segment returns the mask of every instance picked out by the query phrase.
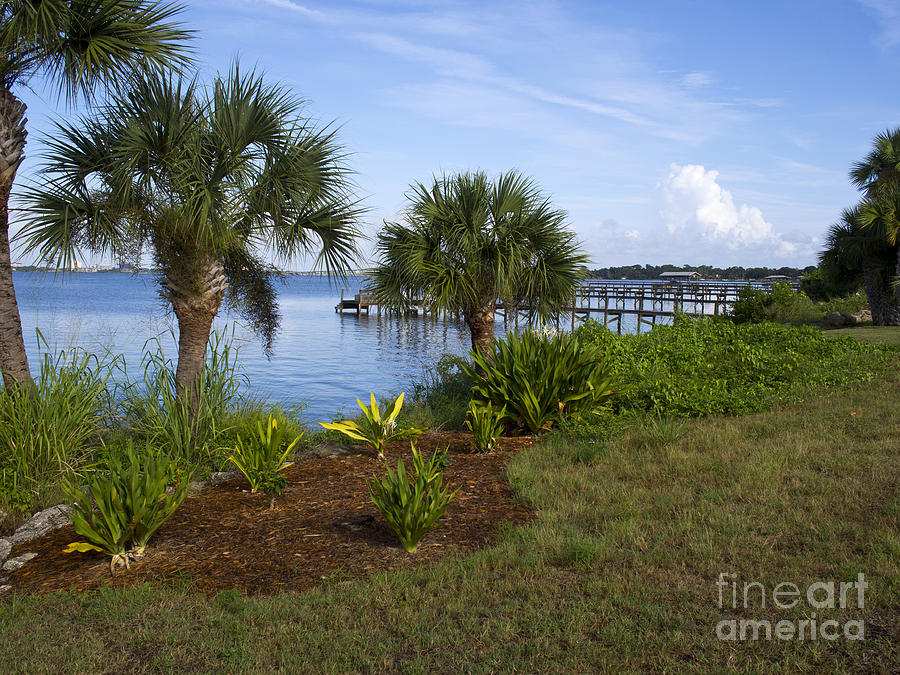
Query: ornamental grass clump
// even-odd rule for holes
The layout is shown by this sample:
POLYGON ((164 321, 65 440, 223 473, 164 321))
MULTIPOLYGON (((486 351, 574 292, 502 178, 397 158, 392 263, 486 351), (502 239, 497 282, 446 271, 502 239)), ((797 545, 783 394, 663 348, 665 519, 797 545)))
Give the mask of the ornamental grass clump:
POLYGON ((467 428, 472 432, 472 439, 471 444, 473 450, 478 453, 491 452, 496 446, 498 439, 502 436, 504 429, 502 420, 506 413, 505 406, 495 413, 491 401, 485 404, 474 400, 469 403, 468 417, 465 423, 467 428))
POLYGON ((403 440, 417 437, 425 430, 411 427, 401 429, 396 421, 401 409, 404 397, 402 392, 387 408, 384 415, 380 412, 374 393, 370 393, 370 406, 366 406, 357 398, 357 402, 363 414, 359 422, 351 420, 346 420, 330 423, 319 423, 326 429, 337 431, 352 439, 361 441, 376 451, 378 458, 383 460, 386 443, 393 440, 403 440))
POLYGON ((563 418, 588 412, 594 412, 604 407, 614 394, 610 370, 599 348, 573 334, 543 335, 532 330, 519 334, 510 334, 494 342, 488 354, 475 349, 471 352, 472 364, 463 366, 473 380, 473 388, 479 399, 505 408, 504 419, 533 433, 548 430, 563 418))
POLYGON ((143 557, 148 542, 157 529, 171 517, 184 501, 188 491, 189 476, 181 476, 170 489, 169 480, 175 465, 167 456, 146 449, 138 454, 130 441, 125 449, 124 457, 112 457, 108 463, 109 470, 96 476, 85 491, 70 482, 66 484, 66 490, 73 501, 73 511, 70 516, 76 532, 87 538, 89 542, 73 542, 66 548, 66 552, 101 551, 111 556, 110 567, 111 575, 120 566, 129 567, 129 561, 143 557))
POLYGON ((280 473, 294 463, 285 461, 301 439, 302 433, 287 445, 285 438, 285 425, 280 425, 274 415, 269 414, 265 430, 261 423, 257 422, 257 433, 245 442, 239 435, 236 449, 229 459, 249 481, 253 493, 264 493, 270 497, 270 509, 274 507, 275 498, 286 488, 286 478, 280 473))
POLYGON ((368 485, 371 499, 384 516, 406 551, 414 553, 423 537, 440 526, 437 521, 444 515, 447 506, 457 493, 443 489, 443 471, 448 462, 447 449, 436 450, 428 462, 424 460, 413 442, 410 442, 415 476, 408 475, 402 459, 398 459, 396 472, 388 468, 385 476, 379 480, 376 476, 368 485))

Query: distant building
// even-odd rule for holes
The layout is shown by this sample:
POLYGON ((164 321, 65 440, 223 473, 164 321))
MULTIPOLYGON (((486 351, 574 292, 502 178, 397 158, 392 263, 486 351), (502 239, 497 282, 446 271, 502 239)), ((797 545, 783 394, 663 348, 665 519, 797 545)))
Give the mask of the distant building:
POLYGON ((703 278, 698 272, 680 271, 674 271, 672 272, 664 272, 659 275, 661 279, 668 280, 699 280, 703 278))
POLYGON ((762 278, 763 281, 779 282, 777 281, 789 281, 793 280, 792 278, 784 275, 779 275, 770 275, 762 278))

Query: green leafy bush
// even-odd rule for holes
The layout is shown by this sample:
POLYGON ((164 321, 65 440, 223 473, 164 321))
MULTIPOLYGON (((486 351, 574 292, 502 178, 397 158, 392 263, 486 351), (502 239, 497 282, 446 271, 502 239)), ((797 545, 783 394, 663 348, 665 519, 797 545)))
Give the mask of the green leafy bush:
POLYGON ((497 440, 501 437, 504 430, 502 420, 505 416, 505 407, 495 412, 491 402, 483 403, 476 401, 471 401, 465 426, 472 432, 472 449, 479 453, 492 451, 496 445, 497 440))
POLYGON ((453 354, 444 354, 435 364, 424 370, 421 376, 411 381, 411 396, 402 415, 402 419, 407 419, 416 426, 462 429, 465 422, 471 397, 472 381, 463 368, 467 360, 463 357, 453 354))
POLYGON ((270 496, 270 508, 274 507, 275 500, 287 484, 281 472, 293 464, 285 461, 301 439, 302 434, 297 436, 288 444, 286 440, 285 423, 279 423, 275 416, 270 414, 265 429, 261 423, 257 423, 256 433, 246 442, 239 437, 235 451, 228 459, 237 467, 250 483, 252 493, 260 492, 270 496))
POLYGON ((786 283, 777 283, 767 290, 748 286, 739 290, 738 299, 729 311, 729 315, 735 323, 759 323, 765 321, 771 321, 796 325, 811 323, 822 319, 826 311, 822 305, 817 306, 805 293, 796 290, 786 283))
POLYGON ((42 355, 39 375, 35 378, 33 389, 18 387, 0 389, 0 501, 9 512, 26 512, 44 493, 59 489, 65 477, 91 461, 113 406, 114 393, 109 383, 113 371, 120 363, 120 359, 102 360, 91 354, 63 351, 54 356, 46 353, 42 355))
POLYGON ((380 411, 374 393, 370 394, 370 406, 366 406, 357 398, 357 402, 363 414, 359 422, 352 420, 346 420, 329 423, 319 423, 326 429, 337 431, 352 439, 361 441, 376 451, 379 459, 384 459, 384 448, 388 441, 414 438, 423 433, 424 429, 412 428, 402 428, 395 422, 403 405, 404 393, 400 394, 387 408, 383 416, 380 411))
POLYGON ((448 461, 446 449, 435 451, 429 461, 425 462, 415 445, 411 442, 415 476, 408 476, 402 459, 398 459, 396 473, 389 468, 385 476, 379 480, 376 476, 368 485, 372 501, 382 513, 407 552, 414 552, 425 535, 439 527, 438 519, 443 516, 448 505, 459 491, 449 492, 443 489, 443 471, 448 461))
POLYGON ((520 334, 508 334, 502 339, 495 341, 488 355, 472 351, 473 364, 463 366, 473 382, 473 388, 479 398, 496 406, 506 408, 505 419, 534 433, 548 429, 563 417, 595 410, 604 406, 613 396, 612 379, 607 362, 602 353, 594 344, 583 340, 576 334, 543 335, 534 331, 527 331, 520 334))
POLYGON ((818 330, 808 326, 794 327, 774 323, 740 324, 709 318, 694 319, 682 315, 676 317, 672 326, 658 326, 648 333, 637 335, 617 335, 593 321, 586 322, 575 332, 585 341, 594 344, 616 379, 627 384, 611 405, 617 412, 642 411, 669 416, 717 414, 740 414, 763 410, 797 392, 800 387, 834 386, 871 377, 880 361, 876 352, 885 350, 849 338, 829 339, 818 330))
POLYGON ((67 483, 66 489, 74 503, 70 517, 77 533, 87 538, 89 543, 76 542, 69 545, 66 552, 95 550, 104 552, 111 556, 110 569, 112 574, 119 565, 129 566, 129 561, 142 556, 149 540, 156 530, 170 518, 183 502, 187 494, 188 477, 183 477, 167 492, 172 463, 168 457, 146 450, 136 453, 132 444, 128 443, 123 458, 110 458, 108 470, 94 477, 85 493, 71 481, 67 483))

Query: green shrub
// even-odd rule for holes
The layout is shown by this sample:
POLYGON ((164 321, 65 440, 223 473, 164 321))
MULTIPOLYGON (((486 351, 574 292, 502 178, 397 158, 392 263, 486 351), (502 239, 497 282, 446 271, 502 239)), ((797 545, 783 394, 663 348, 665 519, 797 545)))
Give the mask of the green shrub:
POLYGON ((119 565, 129 566, 129 561, 142 556, 149 540, 159 527, 169 519, 183 502, 187 494, 188 477, 182 477, 170 492, 166 493, 173 465, 169 458, 146 449, 140 453, 135 452, 133 445, 128 443, 124 458, 110 458, 108 470, 94 477, 85 493, 71 481, 67 483, 66 489, 74 503, 71 518, 76 532, 88 539, 89 543, 75 542, 69 545, 65 552, 97 550, 112 556, 109 567, 112 574, 119 565))
POLYGON ((491 403, 480 403, 476 401, 471 401, 466 425, 472 434, 472 449, 479 453, 492 451, 496 445, 497 440, 501 437, 504 430, 502 420, 505 416, 505 407, 495 412, 491 403))
POLYGON ((293 464, 285 461, 301 439, 302 434, 297 436, 288 444, 286 440, 285 425, 278 422, 275 416, 270 414, 265 429, 261 423, 257 423, 256 433, 246 442, 239 436, 235 452, 228 458, 249 481, 253 493, 260 492, 270 496, 270 508, 274 507, 275 500, 287 484, 281 472, 293 464))
POLYGON ((542 335, 534 331, 527 331, 520 334, 508 334, 502 339, 495 341, 488 355, 472 351, 473 364, 462 366, 472 380, 477 397, 496 406, 506 408, 505 419, 534 433, 548 429, 564 417, 595 410, 604 406, 613 395, 613 386, 607 363, 599 349, 594 345, 581 339, 577 334, 542 335))
POLYGON ((379 480, 376 476, 368 485, 372 501, 382 513, 407 552, 414 552, 422 538, 429 532, 439 527, 438 519, 445 513, 447 506, 459 490, 451 493, 443 489, 443 471, 448 461, 446 449, 435 451, 429 461, 425 462, 415 445, 411 442, 415 477, 408 476, 402 459, 398 459, 396 473, 389 468, 385 476, 379 480))
POLYGON ((0 389, 0 500, 10 512, 26 512, 47 493, 59 488, 64 478, 92 461, 94 453, 101 443, 101 434, 109 419, 114 397, 109 381, 114 368, 120 364, 120 359, 102 360, 93 355, 76 352, 60 352, 55 357, 45 353, 41 358, 39 375, 35 378, 33 389, 22 387, 0 389))
POLYGON ((326 429, 337 431, 352 439, 361 441, 376 451, 379 459, 384 459, 384 450, 386 443, 395 440, 414 438, 423 433, 424 429, 399 427, 396 421, 402 407, 404 396, 402 392, 387 408, 383 416, 380 411, 374 393, 370 393, 370 406, 366 406, 357 398, 357 402, 363 414, 359 422, 352 420, 345 420, 329 423, 319 423, 326 429))
POLYGON ((412 380, 410 401, 401 416, 407 423, 417 426, 462 429, 467 416, 472 387, 472 381, 462 366, 467 362, 463 357, 452 354, 444 354, 434 365, 426 369, 420 377, 412 380))
POLYGON ((750 287, 741 288, 737 299, 728 314, 735 323, 757 323, 768 321, 798 325, 813 323, 824 318, 825 310, 821 305, 817 306, 805 293, 796 290, 786 283, 773 284, 770 290, 750 287))
POLYGON ((594 344, 616 380, 627 384, 611 405, 618 412, 644 412, 669 416, 717 414, 740 414, 765 410, 777 401, 796 394, 799 388, 833 386, 871 377, 879 365, 882 348, 861 343, 851 338, 828 339, 818 330, 808 326, 794 327, 772 323, 740 324, 709 318, 694 319, 680 314, 670 326, 658 326, 646 334, 618 336, 592 320, 575 330, 582 340, 594 344))

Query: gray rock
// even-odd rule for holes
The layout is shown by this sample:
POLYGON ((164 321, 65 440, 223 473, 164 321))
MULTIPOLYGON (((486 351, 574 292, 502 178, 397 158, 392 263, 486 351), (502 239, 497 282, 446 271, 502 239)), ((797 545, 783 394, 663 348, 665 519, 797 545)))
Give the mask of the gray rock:
POLYGON ((67 525, 71 522, 68 516, 72 511, 72 507, 67 505, 59 505, 42 511, 36 514, 18 528, 9 540, 12 546, 17 546, 40 537, 50 531, 67 525))
POLYGON ((221 483, 240 478, 242 474, 238 471, 223 471, 219 472, 215 472, 211 473, 206 483, 211 486, 217 485, 221 483))
POLYGON ((16 557, 8 559, 3 566, 3 571, 11 572, 19 569, 26 563, 37 556, 37 553, 29 552, 16 557))
POLYGON ((839 327, 844 325, 844 319, 841 313, 835 312, 829 312, 825 315, 824 319, 826 323, 832 326, 839 327))
POLYGON ((5 561, 9 554, 12 548, 12 544, 6 539, 0 539, 0 566, 5 561))
POLYGON ((351 454, 357 452, 352 448, 341 445, 329 443, 322 443, 312 448, 304 454, 322 459, 323 458, 327 458, 351 454))
POLYGON ((2 595, 11 590, 12 587, 9 585, 0 585, 0 595, 2 595))

